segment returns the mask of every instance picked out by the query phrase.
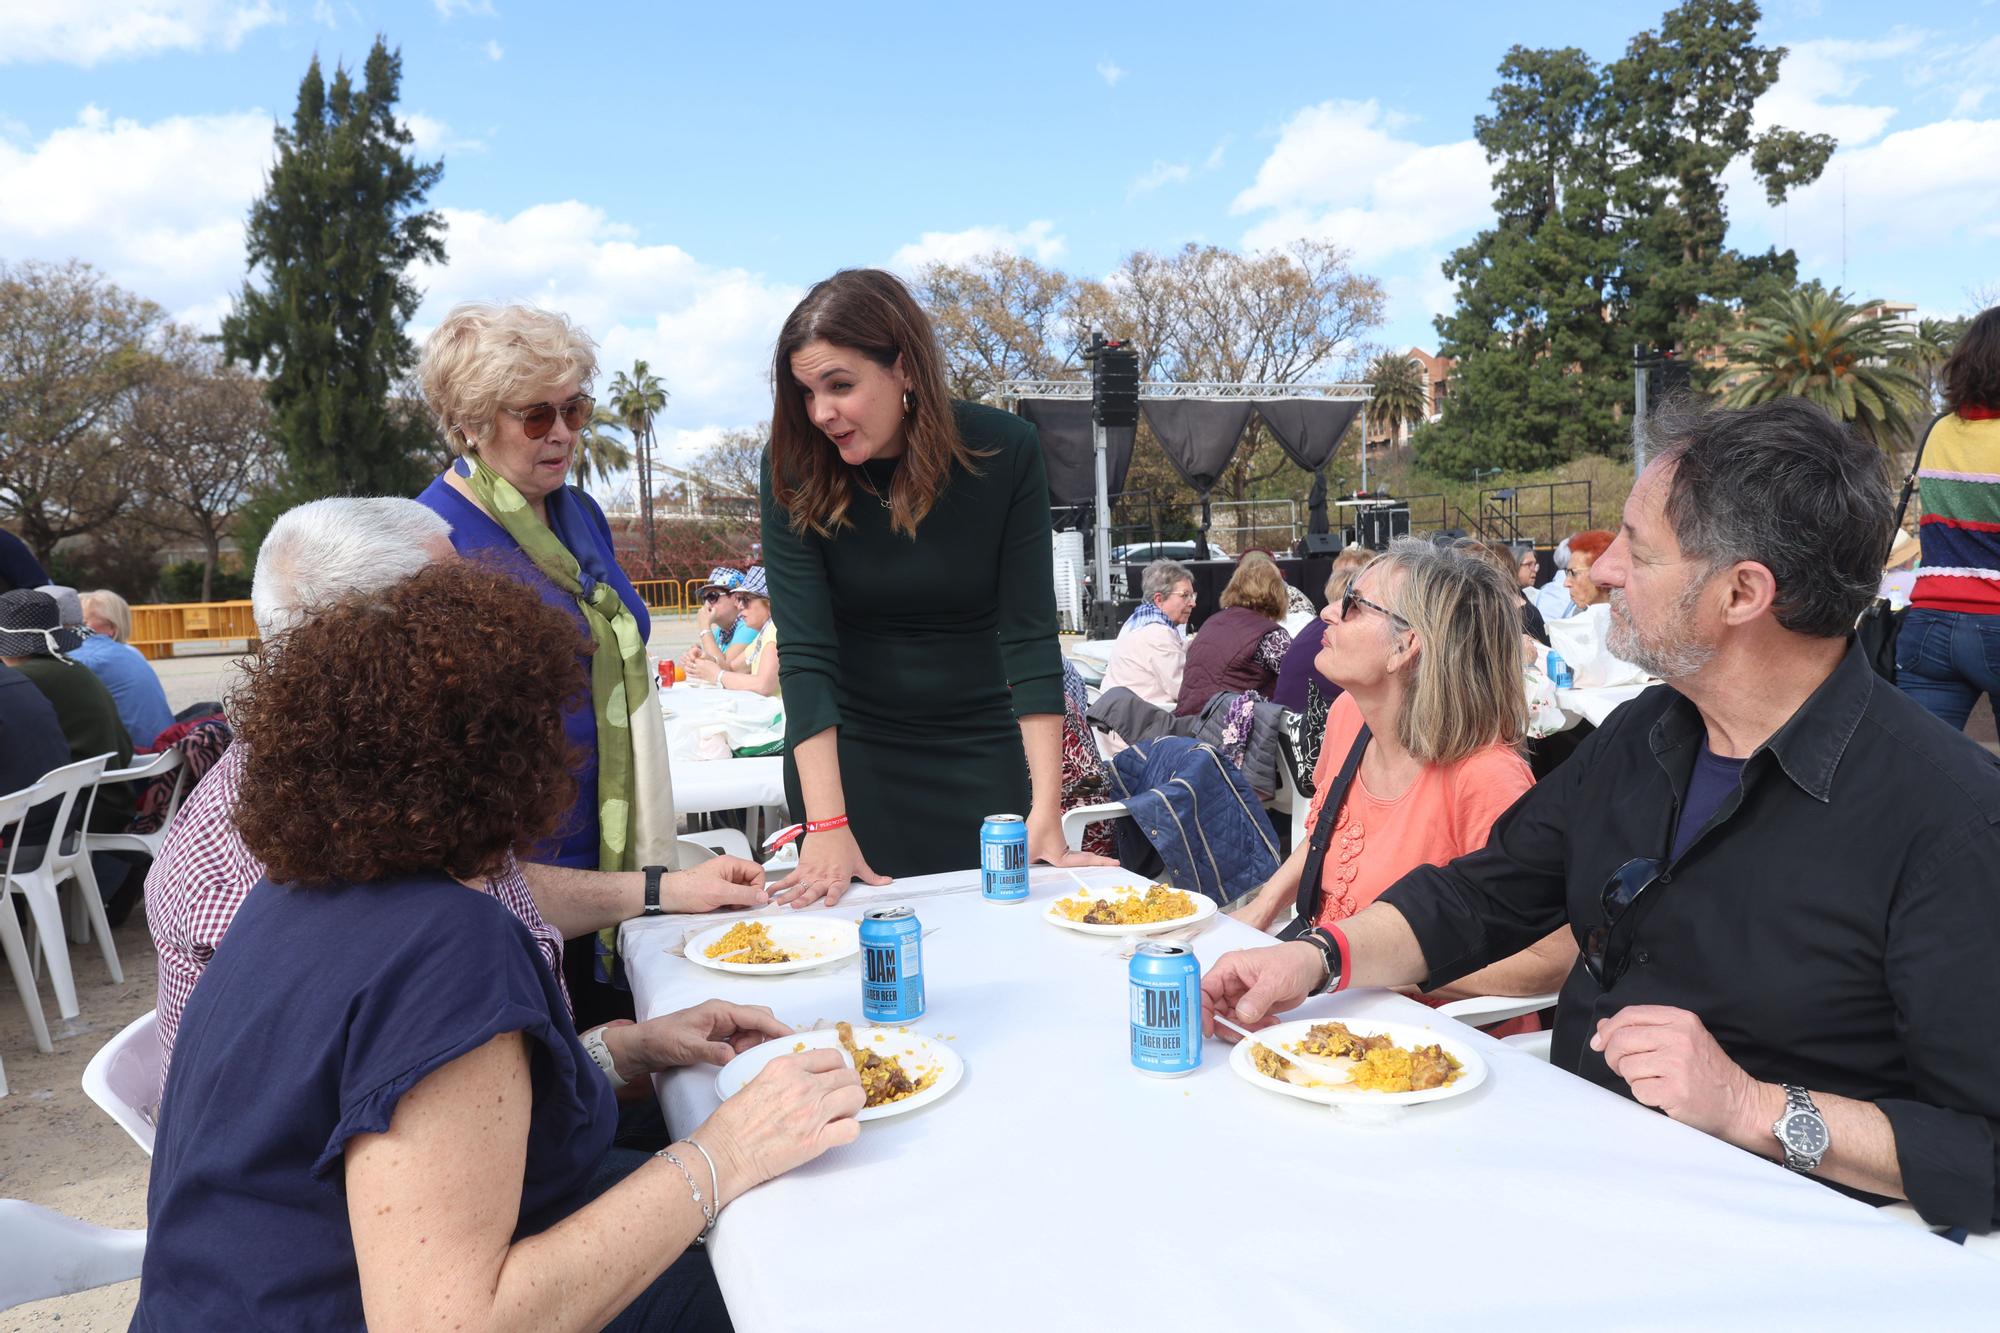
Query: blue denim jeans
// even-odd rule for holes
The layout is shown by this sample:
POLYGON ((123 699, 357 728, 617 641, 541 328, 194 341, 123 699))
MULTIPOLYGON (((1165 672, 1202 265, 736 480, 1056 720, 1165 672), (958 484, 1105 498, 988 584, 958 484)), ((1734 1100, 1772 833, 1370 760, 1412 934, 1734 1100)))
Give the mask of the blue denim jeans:
POLYGON ((1962 730, 1980 695, 1986 693, 2000 712, 2000 616, 1913 608, 1907 613, 1896 642, 1897 682, 1908 695, 1950 726, 1962 730))

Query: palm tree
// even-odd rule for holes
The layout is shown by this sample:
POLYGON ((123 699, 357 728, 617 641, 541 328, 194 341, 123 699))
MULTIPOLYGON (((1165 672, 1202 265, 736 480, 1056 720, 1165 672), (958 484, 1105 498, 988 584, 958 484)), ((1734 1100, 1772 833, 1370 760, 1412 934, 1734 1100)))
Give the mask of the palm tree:
POLYGON ((1724 376, 1724 406, 1745 407, 1787 396, 1805 397, 1857 428, 1880 448, 1894 450, 1910 437, 1922 387, 1901 362, 1908 333, 1879 311, 1880 301, 1852 304, 1839 292, 1813 287, 1797 290, 1768 302, 1751 315, 1731 349, 1731 363, 1724 376))
POLYGON ((647 361, 636 360, 629 376, 623 371, 617 372, 610 387, 609 407, 636 445, 638 484, 642 522, 646 544, 646 561, 649 569, 657 553, 654 518, 653 429, 655 419, 667 406, 669 395, 662 382, 651 373, 647 361))
POLYGON ((1967 320, 1924 319, 1919 321, 1914 332, 1907 339, 1902 350, 1901 362, 1919 384, 1926 410, 1933 412, 1942 410, 1940 370, 1966 328, 1967 320))
POLYGON ((594 474, 599 483, 606 483, 632 466, 634 452, 611 432, 624 429, 623 419, 603 405, 599 405, 577 436, 577 475, 579 482, 588 484, 594 474))
POLYGON ((1405 355, 1385 352, 1371 362, 1367 373, 1373 392, 1368 407, 1371 429, 1379 426, 1397 443, 1406 442, 1409 430, 1426 419, 1428 406, 1426 381, 1415 362, 1405 355))

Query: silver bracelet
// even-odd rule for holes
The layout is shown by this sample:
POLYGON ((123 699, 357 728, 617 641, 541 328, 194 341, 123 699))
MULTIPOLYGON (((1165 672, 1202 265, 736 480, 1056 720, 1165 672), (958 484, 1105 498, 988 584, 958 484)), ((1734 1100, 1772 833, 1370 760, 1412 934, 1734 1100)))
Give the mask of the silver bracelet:
POLYGON ((690 1171, 668 1147, 657 1152, 653 1156, 663 1158, 679 1169, 687 1183, 693 1199, 702 1213, 706 1224, 703 1230, 693 1241, 697 1244, 702 1243, 715 1225, 716 1215, 711 1202, 703 1196, 690 1171))
POLYGON ((719 1188, 719 1178, 712 1158, 704 1147, 690 1135, 683 1140, 698 1151, 703 1157, 709 1167, 711 1178, 711 1197, 719 1211, 721 1204, 719 1188))

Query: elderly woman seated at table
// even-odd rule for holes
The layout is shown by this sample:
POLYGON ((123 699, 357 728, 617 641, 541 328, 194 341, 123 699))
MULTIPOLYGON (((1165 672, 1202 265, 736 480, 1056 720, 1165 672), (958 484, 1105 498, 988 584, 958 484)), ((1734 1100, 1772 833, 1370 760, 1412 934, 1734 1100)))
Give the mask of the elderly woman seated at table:
POLYGON ((1206 620, 1189 648, 1175 711, 1180 717, 1195 714, 1219 691, 1253 691, 1270 698, 1291 640, 1278 623, 1288 612, 1287 584, 1273 559, 1257 551, 1245 555, 1220 598, 1220 609, 1206 620))
MULTIPOLYGON (((781 1056, 697 1129, 656 1156, 631 1154, 631 1170, 604 1170, 616 1122, 612 1089, 569 1023, 561 993, 527 929, 487 888, 497 868, 555 830, 574 800, 563 709, 586 690, 574 620, 519 583, 467 563, 432 566, 391 589, 324 609, 250 666, 236 706, 248 756, 234 819, 268 879, 248 896, 187 1004, 162 1104, 148 1202, 149 1234, 135 1329, 359 1327, 715 1328, 728 1319, 695 1238, 740 1193, 857 1135, 863 1088, 833 1051, 781 1056)), ((712 1001, 668 1018, 657 1035, 669 1064, 716 1063, 788 1029, 764 1010, 712 1001)))
POLYGON ((747 629, 751 637, 738 649, 731 650, 728 665, 706 655, 690 656, 685 669, 691 678, 717 684, 726 689, 744 690, 769 697, 779 694, 777 632, 772 617, 766 573, 762 566, 752 566, 729 595, 737 614, 737 624, 747 629))
MULTIPOLYGON (((1316 668, 1344 691, 1330 711, 1314 779, 1310 842, 1300 845, 1237 916, 1260 929, 1270 929, 1289 906, 1302 905, 1299 929, 1344 921, 1417 864, 1438 864, 1485 845, 1492 824, 1533 782, 1518 751, 1527 724, 1520 668, 1519 596, 1511 576, 1482 556, 1404 538, 1367 566, 1322 615, 1327 627, 1316 668), (1301 894, 1309 867, 1318 873, 1301 894)), ((1469 976, 1427 998, 1435 1003, 1471 995, 1533 995, 1556 988, 1575 959, 1567 931, 1558 931, 1529 950, 1469 976)))
POLYGON ((1564 578, 1570 603, 1562 618, 1573 615, 1608 600, 1608 592, 1589 577, 1590 567, 1609 547, 1614 539, 1613 534, 1604 530, 1589 530, 1571 537, 1568 563, 1564 578))
MULTIPOLYGON (((1192 576, 1187 568, 1174 560, 1160 559, 1148 564, 1142 577, 1142 600, 1121 627, 1099 689, 1124 687, 1155 707, 1172 710, 1177 706, 1188 645, 1187 625, 1197 602, 1192 576)), ((1112 736, 1113 752, 1125 743, 1112 736)))

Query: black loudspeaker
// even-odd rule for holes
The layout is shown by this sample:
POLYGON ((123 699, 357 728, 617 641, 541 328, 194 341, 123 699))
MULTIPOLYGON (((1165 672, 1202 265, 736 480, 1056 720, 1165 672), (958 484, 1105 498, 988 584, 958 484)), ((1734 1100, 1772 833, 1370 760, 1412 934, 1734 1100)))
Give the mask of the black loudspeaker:
POLYGON ((1314 533, 1304 536, 1302 554, 1307 557, 1337 555, 1343 547, 1342 535, 1333 533, 1314 533))
POLYGON ((1115 638, 1125 622, 1139 605, 1138 599, 1128 599, 1113 601, 1097 601, 1091 605, 1088 615, 1088 630, 1090 638, 1100 640, 1115 638))
POLYGON ((1399 507, 1363 510, 1357 517, 1358 540, 1361 545, 1374 550, 1383 550, 1396 538, 1409 535, 1411 519, 1408 507, 1399 507))

